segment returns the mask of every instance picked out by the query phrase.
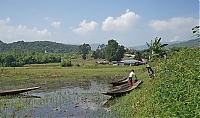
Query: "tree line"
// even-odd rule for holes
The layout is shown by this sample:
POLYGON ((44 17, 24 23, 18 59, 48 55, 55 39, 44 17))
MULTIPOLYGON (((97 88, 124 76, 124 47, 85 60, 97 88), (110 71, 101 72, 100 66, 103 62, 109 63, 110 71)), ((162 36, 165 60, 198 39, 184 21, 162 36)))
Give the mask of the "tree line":
POLYGON ((27 52, 16 49, 15 50, 8 52, 4 52, 0 53, 0 66, 5 67, 18 67, 22 66, 26 64, 41 64, 50 63, 61 62, 61 56, 62 55, 53 53, 37 52, 32 52, 34 51, 27 52))
POLYGON ((79 51, 82 55, 82 59, 86 60, 86 55, 90 53, 88 52, 92 52, 92 57, 95 59, 105 59, 110 62, 113 61, 121 61, 121 60, 124 56, 125 53, 131 54, 135 55, 135 59, 139 60, 146 59, 150 59, 154 57, 162 57, 166 52, 165 48, 163 48, 169 44, 161 44, 161 38, 156 37, 153 41, 152 39, 150 45, 148 42, 147 44, 149 48, 150 49, 142 50, 143 51, 137 50, 126 48, 123 45, 119 45, 117 41, 112 39, 110 40, 108 40, 108 44, 107 45, 103 44, 99 45, 97 49, 95 51, 91 51, 91 48, 89 44, 85 44, 85 42, 83 45, 79 46, 79 51))
MULTIPOLYGON (((71 66, 71 61, 69 60, 66 62, 62 60, 65 63, 61 63, 61 59, 63 57, 68 57, 72 58, 72 55, 76 55, 75 58, 79 57, 78 55, 81 55, 83 60, 87 58, 89 54, 92 54, 88 57, 92 58, 91 57, 95 59, 104 59, 110 62, 113 61, 121 61, 124 56, 125 53, 131 54, 135 55, 135 59, 142 61, 142 59, 147 59, 150 61, 156 58, 163 57, 164 53, 165 54, 169 52, 164 47, 168 45, 166 44, 161 44, 161 38, 156 37, 154 40, 151 40, 151 43, 147 43, 148 49, 144 50, 137 50, 126 48, 122 45, 119 45, 117 41, 112 39, 108 40, 108 44, 107 45, 103 44, 99 45, 97 49, 94 51, 91 50, 91 46, 88 44, 83 43, 85 44, 79 46, 78 50, 80 50, 76 53, 71 54, 69 53, 65 54, 59 53, 54 53, 39 51, 28 51, 28 52, 17 49, 7 52, 1 52, 0 55, 0 66, 9 67, 13 67, 22 66, 26 64, 35 64, 56 63, 60 63, 64 66, 69 65, 71 66)), ((177 48, 172 48, 170 49, 174 52, 180 50, 177 48)))

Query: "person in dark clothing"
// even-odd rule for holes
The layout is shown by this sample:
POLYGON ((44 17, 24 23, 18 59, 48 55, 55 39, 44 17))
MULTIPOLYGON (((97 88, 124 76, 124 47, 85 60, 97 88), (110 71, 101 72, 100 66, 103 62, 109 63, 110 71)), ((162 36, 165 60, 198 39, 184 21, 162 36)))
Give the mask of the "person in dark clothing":
POLYGON ((148 65, 146 66, 148 73, 148 74, 150 78, 154 78, 154 72, 152 68, 148 65))

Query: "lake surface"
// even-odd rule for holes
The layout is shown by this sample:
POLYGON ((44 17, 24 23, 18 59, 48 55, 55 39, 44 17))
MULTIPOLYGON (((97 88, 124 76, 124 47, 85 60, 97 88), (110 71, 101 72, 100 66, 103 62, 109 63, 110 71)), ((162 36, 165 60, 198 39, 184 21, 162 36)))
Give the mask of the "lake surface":
POLYGON ((108 90, 110 85, 107 83, 103 81, 96 81, 92 80, 94 81, 90 81, 82 83, 75 83, 71 84, 69 83, 65 85, 67 86, 62 86, 56 89, 55 88, 51 90, 42 88, 39 90, 32 91, 27 94, 18 95, 12 96, 8 96, 2 97, 1 102, 0 115, 4 117, 59 117, 72 117, 76 118, 91 117, 117 117, 115 116, 110 111, 110 107, 106 108, 102 106, 110 99, 110 97, 102 94, 100 93, 108 90))

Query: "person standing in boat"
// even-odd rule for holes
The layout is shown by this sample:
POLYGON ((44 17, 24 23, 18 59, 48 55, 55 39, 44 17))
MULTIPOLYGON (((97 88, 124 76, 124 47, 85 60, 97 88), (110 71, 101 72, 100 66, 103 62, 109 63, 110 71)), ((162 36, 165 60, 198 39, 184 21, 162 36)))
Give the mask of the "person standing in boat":
POLYGON ((137 78, 134 72, 134 71, 133 69, 130 73, 128 78, 129 78, 130 85, 132 85, 132 80, 135 75, 135 78, 137 78))

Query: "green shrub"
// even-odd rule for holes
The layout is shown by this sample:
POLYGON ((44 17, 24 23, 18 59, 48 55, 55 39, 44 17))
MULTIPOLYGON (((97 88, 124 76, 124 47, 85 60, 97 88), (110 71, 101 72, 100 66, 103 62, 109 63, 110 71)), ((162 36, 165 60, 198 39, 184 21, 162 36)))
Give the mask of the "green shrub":
POLYGON ((61 66, 64 67, 68 67, 73 66, 73 63, 72 65, 71 60, 66 60, 68 61, 63 60, 61 63, 61 66))

